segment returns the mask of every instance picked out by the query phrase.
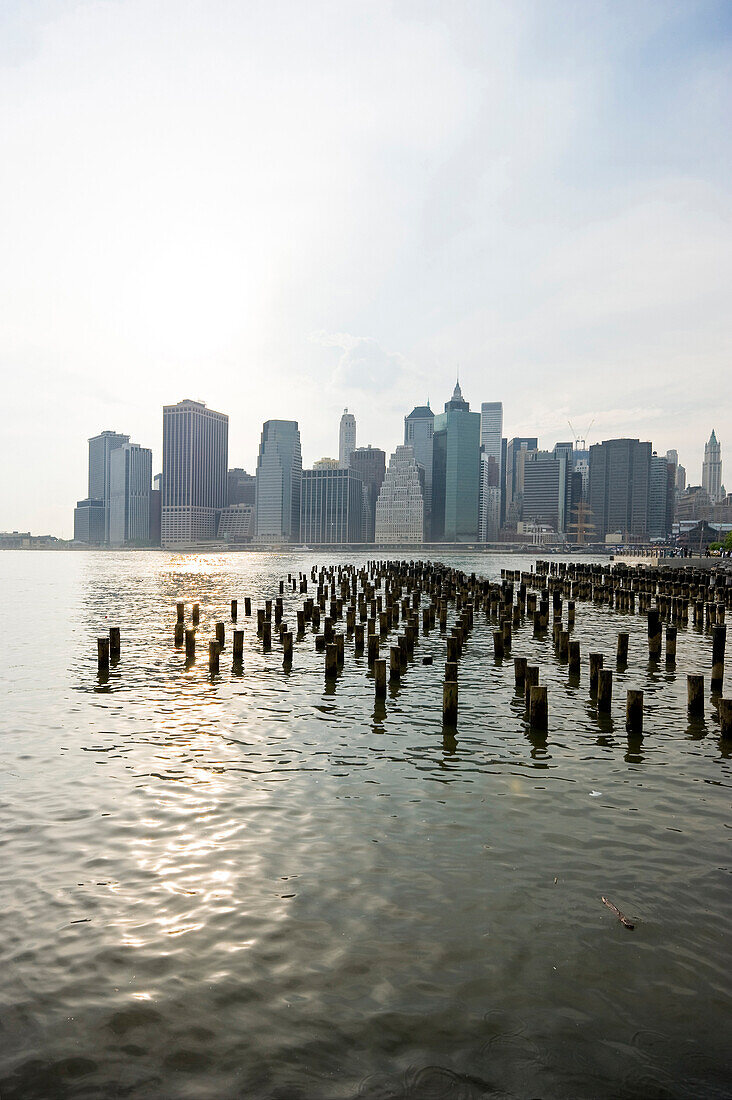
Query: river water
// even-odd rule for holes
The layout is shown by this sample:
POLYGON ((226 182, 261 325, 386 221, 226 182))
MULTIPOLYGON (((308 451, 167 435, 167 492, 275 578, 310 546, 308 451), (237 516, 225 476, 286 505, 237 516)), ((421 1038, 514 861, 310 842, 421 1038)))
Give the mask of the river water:
MULTIPOLYGON (((441 704, 445 643, 438 630, 420 638, 416 659, 383 707, 377 706, 367 663, 347 642, 345 670, 327 690, 311 633, 295 644, 293 668, 285 673, 278 645, 263 655, 254 622, 241 614, 245 594, 257 609, 289 572, 348 559, 336 554, 7 553, 0 555, 4 619, 0 676, 0 1096, 5 1100, 63 1097, 230 1098, 296 1100, 515 1097, 729 1097, 731 1090, 731 759, 712 708, 692 725, 686 715, 686 672, 710 672, 710 635, 679 628, 677 669, 648 668, 644 619, 578 603, 576 631, 584 655, 580 685, 571 687, 549 639, 535 642, 528 624, 514 633, 513 654, 534 657, 549 688, 549 733, 544 742, 528 735, 510 661, 493 662, 492 625, 480 614, 461 661, 458 736, 443 738, 441 704), (599 721, 588 692, 586 654, 596 648, 614 668, 615 638, 621 628, 631 631, 629 669, 616 675, 613 716, 599 721), (201 601, 201 660, 189 670, 171 641, 177 599, 201 601), (115 623, 122 628, 122 657, 105 684, 96 677, 96 638, 115 623), (645 738, 629 746, 623 724, 627 687, 646 690, 645 738), (227 644, 218 678, 209 677, 202 649, 217 619, 227 619, 227 644), (232 673, 229 599, 238 598, 245 638, 243 672, 232 673), (631 932, 602 904, 604 894, 636 923, 631 932)), ((534 559, 466 554, 439 559, 496 578, 501 567, 528 568, 534 559)), ((286 619, 293 623, 302 598, 285 593, 286 619)))

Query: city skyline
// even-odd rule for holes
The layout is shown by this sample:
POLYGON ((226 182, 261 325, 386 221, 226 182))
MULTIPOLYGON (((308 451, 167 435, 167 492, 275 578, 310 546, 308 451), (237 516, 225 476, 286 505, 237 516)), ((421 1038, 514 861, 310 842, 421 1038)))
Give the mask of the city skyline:
POLYGON ((116 424, 152 450, 160 469, 158 407, 179 397, 200 397, 231 416, 230 451, 236 462, 252 470, 261 423, 274 416, 302 422, 306 464, 335 450, 332 427, 345 406, 356 411, 361 439, 389 449, 399 441, 404 414, 429 398, 438 409, 456 370, 476 409, 482 400, 502 400, 505 436, 537 435, 543 449, 596 421, 588 442, 628 435, 650 437, 661 454, 674 447, 695 484, 711 426, 723 440, 732 421, 732 395, 724 385, 732 341, 726 288, 732 279, 732 203, 728 129, 730 6, 717 3, 481 4, 372 6, 283 4, 279 11, 219 3, 85 4, 24 5, 10 1, 0 11, 2 100, 4 245, 0 261, 0 360, 7 383, 0 461, 15 474, 0 485, 0 525, 70 533, 67 502, 79 496, 86 459, 77 441, 116 424), (45 448, 33 445, 40 425, 45 448))

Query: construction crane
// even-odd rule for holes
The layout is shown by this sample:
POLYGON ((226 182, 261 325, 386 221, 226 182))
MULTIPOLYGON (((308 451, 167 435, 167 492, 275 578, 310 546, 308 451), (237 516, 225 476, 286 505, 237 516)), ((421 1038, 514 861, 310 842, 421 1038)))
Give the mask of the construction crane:
POLYGON ((587 450, 586 442, 589 437, 590 431, 595 422, 596 417, 593 417, 584 436, 581 436, 576 433, 570 420, 567 421, 574 441, 575 450, 587 450))

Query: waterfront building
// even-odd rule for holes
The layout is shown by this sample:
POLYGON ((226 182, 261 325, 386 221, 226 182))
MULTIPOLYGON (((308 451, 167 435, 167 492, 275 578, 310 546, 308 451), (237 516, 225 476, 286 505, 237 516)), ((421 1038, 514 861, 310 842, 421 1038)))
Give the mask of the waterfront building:
POLYGON ((704 459, 702 470, 702 487, 707 493, 712 504, 716 504, 724 495, 722 487, 722 472, 721 447, 713 429, 709 440, 705 445, 704 459))
POLYGON ((375 520, 376 504, 386 471, 386 454, 382 449, 370 446, 355 448, 351 456, 350 463, 352 468, 360 475, 363 485, 363 526, 362 537, 364 542, 373 542, 375 537, 375 520))
POLYGON ((222 541, 232 543, 248 542, 252 539, 254 531, 254 505, 250 503, 233 503, 222 509, 219 515, 217 529, 217 538, 222 541))
POLYGON ((556 444, 553 452, 534 450, 525 453, 523 465, 522 521, 550 528, 558 534, 565 534, 571 518, 572 464, 573 444, 556 444))
POLYGON ((520 505, 523 488, 523 463, 522 454, 528 451, 535 451, 538 447, 538 437, 514 437, 507 443, 506 467, 505 471, 506 493, 506 503, 509 510, 514 503, 518 506, 516 510, 520 519, 520 505))
POLYGON ((429 537, 431 531, 433 452, 434 422, 435 418, 428 401, 426 405, 416 407, 404 419, 404 444, 412 447, 417 464, 424 469, 424 519, 425 537, 429 537))
POLYGON ((354 414, 348 412, 347 407, 341 416, 339 435, 339 466, 343 469, 348 469, 350 461, 350 457, 356 447, 356 420, 354 414))
POLYGON ((247 504, 253 507, 255 502, 256 482, 255 476, 248 474, 243 468, 232 468, 227 471, 227 489, 226 506, 241 504, 247 504))
POLYGON ((596 538, 603 540, 610 534, 618 534, 623 541, 644 541, 648 535, 648 521, 651 457, 651 443, 622 437, 590 446, 589 505, 596 538))
POLYGON ((375 532, 375 543, 409 543, 418 544, 423 542, 424 516, 423 483, 412 446, 398 446, 390 458, 389 465, 376 503, 375 532))
POLYGON ((481 476, 480 485, 479 540, 486 542, 495 542, 498 538, 501 522, 501 501, 500 466, 493 455, 488 455, 481 448, 481 461, 480 466, 481 476))
POLYGON ((111 452, 110 467, 109 543, 116 546, 146 546, 150 544, 150 521, 152 482, 152 450, 136 444, 126 443, 111 452))
POLYGON ((103 500, 86 499, 78 501, 74 511, 74 541, 94 546, 104 545, 105 539, 105 505, 103 500))
POLYGON ((357 543, 362 541, 363 483, 357 471, 352 468, 344 469, 328 467, 321 467, 302 471, 300 506, 300 538, 306 545, 357 543))
POLYGON ((302 464, 300 435, 297 421, 270 420, 264 423, 261 436, 256 475, 256 539, 261 542, 278 541, 298 541, 299 535, 302 464))
POLYGON ((481 418, 479 413, 470 412, 469 404, 463 398, 458 381, 450 401, 446 402, 444 413, 435 416, 433 442, 432 506, 432 540, 445 542, 478 541, 480 493, 480 438, 481 418))
POLYGON ((502 453, 502 441, 503 407, 501 402, 485 402, 481 403, 480 441, 481 453, 493 458, 499 468, 499 487, 504 473, 504 457, 502 453))
POLYGON ((648 525, 648 536, 652 539, 665 539, 670 529, 668 521, 669 464, 667 458, 653 453, 651 458, 649 486, 648 525))
POLYGON ((314 462, 313 467, 315 469, 341 469, 340 461, 337 459, 328 457, 324 457, 314 462))
POLYGON ((228 456, 228 416, 210 409, 202 402, 186 399, 178 403, 163 407, 163 455, 161 517, 161 541, 164 546, 186 545, 216 539, 218 513, 226 503, 228 456))
POLYGON ((103 502, 105 511, 104 518, 104 543, 109 543, 110 503, 110 469, 111 455, 114 450, 129 442, 130 436, 107 430, 88 440, 88 499, 103 502))

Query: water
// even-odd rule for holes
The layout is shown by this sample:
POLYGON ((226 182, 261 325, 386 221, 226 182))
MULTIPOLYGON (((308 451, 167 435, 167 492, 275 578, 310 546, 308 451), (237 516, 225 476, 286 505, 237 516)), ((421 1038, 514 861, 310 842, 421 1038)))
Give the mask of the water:
MULTIPOLYGON (((4 610, 0 752, 0 1095, 4 1100, 63 1097, 322 1098, 633 1097, 721 1097, 730 1095, 730 759, 711 709, 694 725, 686 718, 686 671, 710 670, 710 636, 679 629, 677 671, 649 670, 643 619, 578 603, 576 633, 584 652, 581 686, 570 688, 549 641, 535 642, 527 625, 515 633, 513 653, 536 657, 549 690, 550 730, 545 742, 528 736, 510 662, 495 666, 490 625, 479 614, 460 666, 460 714, 457 738, 442 737, 441 684, 445 645, 438 631, 420 641, 416 660, 382 710, 377 707, 366 661, 348 647, 344 672, 328 692, 311 635, 296 644, 292 672, 283 673, 281 652, 261 653, 253 620, 245 620, 244 673, 232 675, 228 600, 251 594, 254 610, 287 574, 339 556, 5 553, 0 557, 4 610), (190 671, 171 643, 176 599, 201 601, 201 640, 225 617, 229 644, 213 682, 203 659, 190 671), (595 648, 613 660, 617 630, 631 630, 629 667, 615 678, 613 717, 600 722, 587 692, 586 653, 595 648), (122 629, 122 659, 104 685, 96 677, 96 637, 118 622, 122 629), (622 712, 627 686, 646 689, 645 739, 629 747, 622 712), (630 933, 601 902, 603 893, 637 923, 630 933)), ((441 559, 496 578, 501 567, 528 568, 532 559, 462 555, 441 559)), ((286 617, 294 626, 295 597, 285 594, 286 617)))

